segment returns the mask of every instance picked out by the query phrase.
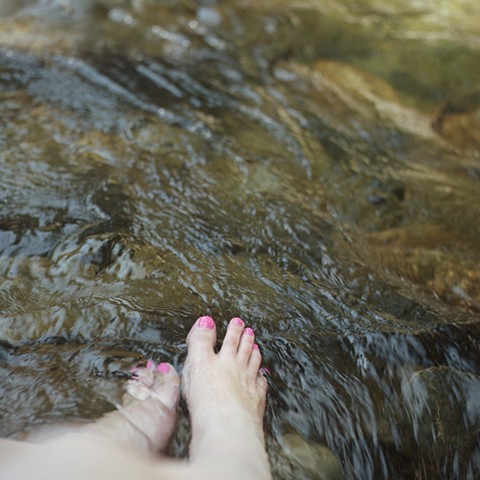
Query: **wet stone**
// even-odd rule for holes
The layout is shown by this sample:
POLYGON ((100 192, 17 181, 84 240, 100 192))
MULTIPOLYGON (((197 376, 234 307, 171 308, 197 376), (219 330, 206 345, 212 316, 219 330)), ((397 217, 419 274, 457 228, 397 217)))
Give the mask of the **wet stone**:
POLYGON ((480 393, 480 377, 447 367, 432 367, 417 372, 402 384, 402 393, 405 411, 403 420, 407 422, 404 426, 410 425, 412 439, 421 451, 439 465, 455 455, 452 445, 459 445, 463 461, 461 465, 470 464, 475 460, 473 456, 478 440, 478 433, 480 426, 480 406, 478 400, 480 393))
POLYGON ((330 449, 324 445, 314 442, 308 442, 299 435, 291 433, 283 436, 281 443, 287 454, 293 463, 303 468, 312 479, 319 480, 347 480, 338 460, 330 449))
POLYGON ((460 98, 448 101, 443 107, 436 118, 433 123, 434 128, 445 138, 460 148, 476 152, 480 149, 480 92, 475 91, 460 98))

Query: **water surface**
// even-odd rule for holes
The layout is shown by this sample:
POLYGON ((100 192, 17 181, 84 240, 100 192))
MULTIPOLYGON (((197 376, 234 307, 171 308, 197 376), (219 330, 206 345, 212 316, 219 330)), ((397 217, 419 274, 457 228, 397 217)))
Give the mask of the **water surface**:
MULTIPOLYGON (((25 429, 70 418, 94 418, 113 408, 130 365, 149 359, 170 361, 180 370, 185 357, 184 338, 195 318, 208 313, 218 321, 222 334, 230 317, 240 316, 254 328, 266 363, 272 373, 266 420, 267 442, 275 478, 286 479, 381 478, 480 478, 479 222, 480 148, 480 6, 469 0, 431 2, 362 0, 310 2, 204 2, 8 0, 0 8, 0 365, 1 375, 0 434, 7 437, 25 429)), ((171 455, 187 455, 188 421, 183 404, 177 432, 171 446, 171 455)))

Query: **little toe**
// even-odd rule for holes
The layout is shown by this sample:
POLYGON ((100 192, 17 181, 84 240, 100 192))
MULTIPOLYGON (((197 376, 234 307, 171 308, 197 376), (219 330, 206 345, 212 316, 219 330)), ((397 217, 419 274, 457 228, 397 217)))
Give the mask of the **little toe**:
POLYGON ((255 379, 259 372, 260 366, 262 361, 262 357, 258 345, 254 343, 251 348, 251 353, 248 362, 247 368, 247 372, 250 378, 255 379))
POLYGON ((253 331, 250 327, 246 327, 243 332, 240 339, 240 343, 238 349, 238 356, 239 360, 247 364, 251 355, 255 337, 253 331))
POLYGON ((240 344, 240 341, 245 325, 242 319, 236 317, 232 318, 227 328, 227 330, 220 352, 221 354, 236 355, 240 344))
POLYGON ((213 353, 213 348, 216 342, 216 328, 214 320, 208 316, 205 316, 198 318, 192 327, 186 339, 188 350, 188 354, 195 356, 195 357, 213 353))
POLYGON ((258 388, 262 394, 262 395, 266 395, 268 388, 268 383, 267 379, 263 373, 259 372, 258 373, 256 379, 256 383, 258 388))

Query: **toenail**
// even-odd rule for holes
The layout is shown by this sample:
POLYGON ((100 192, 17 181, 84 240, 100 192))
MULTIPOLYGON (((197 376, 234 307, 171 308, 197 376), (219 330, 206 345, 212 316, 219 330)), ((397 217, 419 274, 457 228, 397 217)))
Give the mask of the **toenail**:
POLYGON ((213 329, 215 326, 214 320, 211 317, 207 316, 202 316, 204 317, 200 317, 197 321, 197 325, 200 329, 201 328, 213 329))
POLYGON ((147 361, 146 368, 150 369, 155 368, 155 362, 154 364, 153 360, 150 359, 147 361))
POLYGON ((259 369, 260 373, 264 376, 269 375, 267 376, 271 376, 271 374, 270 370, 266 367, 263 367, 259 369))
POLYGON ((251 336, 255 335, 254 334, 254 332, 252 328, 248 327, 247 327, 244 332, 248 335, 251 336))
POLYGON ((161 373, 167 374, 170 372, 171 366, 167 363, 160 363, 157 367, 157 371, 161 373))
POLYGON ((257 344, 253 344, 252 347, 252 349, 257 350, 259 350, 259 346, 257 344))
POLYGON ((244 323, 242 319, 238 317, 236 317, 232 319, 233 323, 237 325, 243 325, 244 323))

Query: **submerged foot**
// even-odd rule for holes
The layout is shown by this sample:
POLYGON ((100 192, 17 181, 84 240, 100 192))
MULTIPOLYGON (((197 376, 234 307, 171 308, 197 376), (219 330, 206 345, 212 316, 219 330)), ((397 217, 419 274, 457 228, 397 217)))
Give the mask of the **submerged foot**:
POLYGON ((259 370, 262 358, 251 328, 245 328, 244 322, 237 317, 230 321, 220 352, 216 354, 213 349, 216 342, 216 328, 213 319, 209 317, 201 317, 193 326, 187 337, 188 354, 183 372, 183 392, 188 405, 192 426, 192 439, 190 449, 190 459, 196 463, 210 463, 214 461, 218 468, 219 477, 222 469, 227 469, 229 479, 233 472, 238 471, 239 478, 262 479, 270 479, 270 469, 264 443, 263 422, 266 398, 267 382, 259 370))
POLYGON ((133 369, 133 375, 126 385, 126 393, 122 400, 122 404, 117 406, 117 410, 107 414, 93 423, 84 427, 83 431, 90 433, 99 434, 125 446, 148 452, 162 452, 166 447, 173 431, 176 419, 176 410, 179 394, 179 377, 173 366, 167 363, 162 363, 157 366, 150 360, 146 367, 133 369))

